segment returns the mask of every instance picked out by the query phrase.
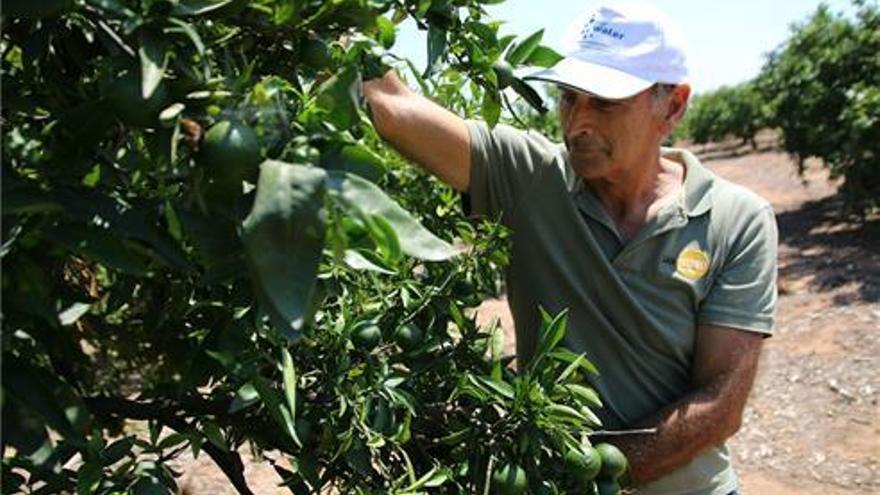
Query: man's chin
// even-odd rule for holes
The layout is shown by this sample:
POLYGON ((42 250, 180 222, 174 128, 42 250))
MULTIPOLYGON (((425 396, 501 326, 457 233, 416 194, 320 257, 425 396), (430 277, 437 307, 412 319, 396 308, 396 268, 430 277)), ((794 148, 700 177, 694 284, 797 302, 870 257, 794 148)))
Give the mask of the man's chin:
POLYGON ((570 157, 570 165, 577 175, 583 178, 588 179, 601 177, 607 172, 608 166, 608 161, 598 154, 590 157, 586 157, 582 155, 577 157, 570 157))

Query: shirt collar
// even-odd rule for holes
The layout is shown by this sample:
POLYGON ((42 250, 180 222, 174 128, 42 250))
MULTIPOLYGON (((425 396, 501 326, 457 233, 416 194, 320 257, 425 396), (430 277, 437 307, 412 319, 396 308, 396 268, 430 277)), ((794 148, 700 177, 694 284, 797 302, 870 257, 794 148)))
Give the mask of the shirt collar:
MULTIPOLYGON (((683 200, 680 206, 687 217, 695 217, 704 214, 712 207, 712 192, 715 176, 712 172, 702 165, 699 159, 692 153, 686 149, 661 147, 661 155, 666 158, 684 164, 686 171, 686 175, 682 190, 683 200)), ((597 220, 610 222, 604 211, 585 185, 580 177, 575 177, 571 190, 574 195, 582 199, 581 203, 585 210, 597 220)))
POLYGON ((663 147, 660 154, 666 158, 684 164, 686 171, 686 177, 683 186, 685 213, 692 218, 704 214, 711 208, 712 191, 715 175, 704 167, 696 156, 688 150, 677 148, 669 148, 663 147))

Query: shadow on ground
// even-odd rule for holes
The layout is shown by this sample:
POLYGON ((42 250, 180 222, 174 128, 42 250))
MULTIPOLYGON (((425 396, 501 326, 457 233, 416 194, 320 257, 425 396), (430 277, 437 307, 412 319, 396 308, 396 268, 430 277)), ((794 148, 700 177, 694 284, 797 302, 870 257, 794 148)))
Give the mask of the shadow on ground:
POLYGON ((777 215, 780 237, 780 255, 781 260, 779 274, 782 281, 804 281, 810 291, 826 292, 851 283, 855 290, 836 295, 834 302, 840 306, 859 302, 880 302, 880 217, 861 219, 847 213, 843 199, 839 194, 821 199, 807 202, 797 209, 782 212, 777 215), (785 256, 787 250, 796 250, 798 256, 785 256))

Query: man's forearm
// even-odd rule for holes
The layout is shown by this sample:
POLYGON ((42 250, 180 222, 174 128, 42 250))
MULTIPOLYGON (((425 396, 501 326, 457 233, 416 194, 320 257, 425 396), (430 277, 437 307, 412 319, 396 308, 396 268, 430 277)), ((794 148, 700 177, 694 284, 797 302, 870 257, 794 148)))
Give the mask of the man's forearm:
POLYGON ((691 394, 640 423, 637 427, 653 427, 657 429, 655 434, 620 437, 609 440, 620 448, 629 459, 631 481, 639 485, 655 480, 680 468, 708 449, 718 445, 735 433, 739 426, 740 411, 731 411, 729 407, 725 407, 720 387, 704 389, 691 394))
POLYGON ((399 152, 457 190, 466 192, 470 178, 470 139, 464 120, 428 99, 409 90, 399 79, 394 71, 389 71, 384 77, 364 82, 364 93, 370 107, 374 125, 379 134, 399 152))
POLYGON ((637 485, 653 481, 686 465, 703 452, 722 443, 739 429, 743 410, 755 380, 763 338, 761 334, 716 325, 701 325, 698 329, 695 355, 693 359, 692 392, 654 414, 640 421, 635 427, 656 427, 657 433, 614 438, 609 440, 620 448, 629 460, 631 481, 637 485))

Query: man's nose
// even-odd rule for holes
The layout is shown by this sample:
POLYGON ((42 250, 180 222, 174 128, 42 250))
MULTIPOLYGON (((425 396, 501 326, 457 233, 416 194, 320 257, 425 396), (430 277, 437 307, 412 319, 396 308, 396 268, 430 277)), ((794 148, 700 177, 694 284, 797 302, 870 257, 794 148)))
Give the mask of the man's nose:
POLYGON ((567 114, 567 123, 570 124, 579 119, 588 118, 594 115, 597 110, 595 99, 587 95, 578 95, 570 105, 567 114))

